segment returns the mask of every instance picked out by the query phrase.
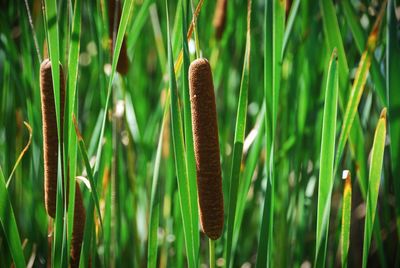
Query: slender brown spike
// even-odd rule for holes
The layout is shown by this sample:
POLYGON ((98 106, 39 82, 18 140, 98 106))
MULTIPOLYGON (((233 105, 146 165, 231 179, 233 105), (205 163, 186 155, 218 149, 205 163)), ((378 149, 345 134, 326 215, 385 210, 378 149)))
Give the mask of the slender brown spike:
POLYGON ((213 25, 215 29, 215 34, 217 39, 220 40, 224 31, 226 22, 227 8, 227 0, 218 0, 216 7, 214 16, 213 25))
MULTIPOLYGON (((116 0, 109 0, 109 8, 108 12, 109 26, 109 34, 111 43, 110 48, 110 53, 112 57, 114 49, 114 40, 116 37, 117 32, 121 17, 122 8, 121 5, 121 0, 119 0, 117 6, 115 5, 116 0), (115 18, 115 14, 118 16, 115 18), (114 35, 115 30, 115 37, 114 35)), ((127 75, 129 68, 129 60, 127 54, 126 37, 124 36, 116 69, 122 75, 127 75)))
MULTIPOLYGON (((58 147, 57 124, 56 120, 55 105, 53 86, 51 67, 51 63, 49 59, 45 59, 42 63, 40 69, 40 79, 41 99, 43 130, 43 140, 44 162, 45 205, 48 215, 54 218, 56 209, 57 177, 58 147)), ((65 89, 65 82, 62 67, 60 63, 60 113, 60 125, 61 129, 60 133, 63 133, 63 128, 65 89)))
POLYGON ((190 64, 189 71, 190 96, 192 115, 192 128, 193 132, 197 179, 198 193, 198 202, 200 210, 200 218, 203 231, 208 237, 214 240, 219 238, 222 232, 224 220, 224 214, 220 158, 216 107, 212 75, 210 65, 206 59, 197 59, 190 64))
POLYGON ((83 204, 82 195, 78 183, 76 183, 75 203, 74 210, 74 216, 73 229, 71 243, 71 259, 70 263, 72 268, 79 267, 80 256, 82 243, 83 239, 86 216, 85 208, 83 204))

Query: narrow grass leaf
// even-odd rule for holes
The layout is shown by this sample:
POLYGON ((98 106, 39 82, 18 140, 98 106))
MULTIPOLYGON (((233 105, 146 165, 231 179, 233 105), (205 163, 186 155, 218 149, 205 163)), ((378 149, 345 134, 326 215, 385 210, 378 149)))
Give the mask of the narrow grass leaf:
POLYGON ((266 104, 266 114, 265 118, 266 122, 266 153, 267 187, 264 202, 263 214, 262 215, 258 249, 256 267, 270 267, 272 263, 274 211, 274 201, 275 197, 274 180, 274 148, 280 88, 282 53, 285 24, 285 15, 286 1, 278 0, 271 0, 266 2, 265 7, 264 28, 265 32, 264 37, 265 48, 264 63, 264 96, 266 104))
POLYGON ((9 195, 7 189, 4 175, 1 166, 0 168, 0 220, 9 249, 14 262, 15 267, 20 268, 26 267, 25 259, 24 254, 22 248, 20 237, 15 218, 9 195))
POLYGON ((229 187, 227 223, 227 233, 225 243, 225 253, 226 267, 231 267, 232 263, 232 242, 235 219, 238 194, 239 178, 241 171, 241 167, 243 147, 247 114, 248 94, 249 86, 250 64, 251 36, 251 0, 248 0, 247 21, 246 44, 243 68, 239 96, 236 121, 234 141, 232 161, 230 178, 228 183, 229 187))
POLYGON ((291 35, 295 19, 297 16, 300 4, 300 0, 294 0, 292 4, 290 12, 288 18, 287 17, 286 28, 284 34, 283 40, 282 59, 285 54, 287 47, 288 42, 291 35))
POLYGON ((103 227, 103 223, 101 214, 100 210, 99 201, 97 190, 97 181, 94 180, 94 178, 91 166, 89 160, 85 144, 81 135, 78 129, 78 126, 75 118, 73 114, 73 119, 75 127, 76 134, 78 139, 78 144, 80 153, 84 163, 89 181, 90 182, 91 196, 96 208, 100 222, 101 230, 103 227))
POLYGON ((150 206, 150 219, 148 237, 148 246, 147 267, 157 267, 158 238, 158 230, 160 211, 161 201, 161 197, 160 190, 158 185, 161 156, 163 139, 163 135, 165 130, 165 122, 167 122, 166 118, 168 117, 168 109, 165 109, 160 132, 157 148, 154 166, 151 195, 150 206))
POLYGON ((182 80, 183 102, 184 133, 186 148, 186 161, 188 178, 190 195, 192 218, 193 240, 193 245, 195 252, 195 259, 197 263, 200 246, 199 223, 199 214, 197 189, 196 180, 197 175, 196 172, 196 164, 194 152, 194 148, 191 113, 191 107, 189 89, 189 80, 188 76, 190 61, 189 51, 187 37, 187 30, 186 23, 189 9, 183 5, 185 1, 182 1, 182 45, 183 57, 182 80))
POLYGON ((183 135, 180 106, 178 96, 178 92, 175 78, 175 74, 173 62, 172 48, 169 25, 168 5, 168 1, 166 0, 167 23, 168 43, 168 60, 169 82, 170 94, 171 122, 174 152, 175 164, 178 183, 178 188, 180 199, 180 203, 185 241, 186 245, 186 250, 188 261, 188 266, 193 267, 197 266, 195 262, 195 250, 193 246, 193 237, 192 220, 190 198, 190 191, 187 173, 186 158, 183 135))
POLYGON ((89 267, 89 263, 91 252, 91 247, 93 234, 94 224, 94 203, 91 199, 87 208, 86 219, 85 227, 84 230, 84 234, 81 251, 80 260, 80 267, 89 267))
MULTIPOLYGON (((242 178, 239 183, 239 189, 241 189, 238 193, 237 203, 237 207, 236 211, 232 245, 232 252, 235 252, 240 234, 241 226, 243 219, 244 212, 246 204, 246 198, 249 191, 253 176, 257 165, 259 160, 261 149, 263 148, 263 144, 265 127, 265 103, 263 103, 262 109, 258 116, 257 122, 255 127, 250 131, 249 136, 253 131, 257 131, 256 137, 246 159, 246 164, 242 174, 242 178)), ((244 143, 244 147, 246 147, 246 140, 244 143)))
POLYGON ((376 212, 382 168, 386 135, 386 108, 384 108, 381 113, 375 132, 373 144, 371 152, 371 158, 369 174, 369 181, 366 205, 365 225, 364 230, 364 239, 363 250, 362 267, 367 267, 368 256, 374 224, 376 212))
POLYGON ((77 140, 76 135, 73 129, 72 115, 75 109, 77 85, 80 42, 81 24, 81 0, 76 0, 74 7, 70 47, 69 46, 68 65, 68 74, 66 106, 65 119, 67 123, 65 124, 67 137, 64 139, 65 143, 65 161, 64 166, 69 167, 69 172, 67 171, 69 186, 68 222, 67 249, 67 253, 69 251, 72 235, 74 214, 75 202, 75 182, 74 177, 76 170, 77 146, 77 140))
POLYGON ((341 255, 341 263, 343 268, 347 267, 348 254, 350 241, 350 236, 351 214, 352 192, 352 187, 351 176, 350 171, 346 170, 343 173, 343 179, 345 180, 343 192, 343 200, 341 228, 341 235, 340 239, 341 243, 340 245, 341 251, 340 249, 341 255))
POLYGON ((318 190, 316 243, 315 266, 317 267, 321 267, 325 266, 325 262, 328 237, 329 219, 331 203, 331 197, 333 186, 333 170, 335 143, 335 138, 337 115, 338 83, 337 59, 336 50, 334 50, 330 60, 327 79, 325 94, 322 134, 319 177, 318 190))

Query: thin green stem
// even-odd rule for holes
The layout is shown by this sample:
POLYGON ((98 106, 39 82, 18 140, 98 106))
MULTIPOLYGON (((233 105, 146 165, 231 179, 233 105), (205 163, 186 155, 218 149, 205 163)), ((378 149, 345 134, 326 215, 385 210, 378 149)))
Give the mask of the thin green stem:
MULTIPOLYGON (((200 58, 200 48, 198 35, 197 28, 197 17, 193 17, 193 22, 194 36, 195 42, 196 54, 196 58, 200 58)), ((191 0, 191 5, 192 13, 195 14, 195 9, 194 5, 193 0, 191 0)))
POLYGON ((215 241, 209 238, 209 260, 210 268, 215 268, 215 241))

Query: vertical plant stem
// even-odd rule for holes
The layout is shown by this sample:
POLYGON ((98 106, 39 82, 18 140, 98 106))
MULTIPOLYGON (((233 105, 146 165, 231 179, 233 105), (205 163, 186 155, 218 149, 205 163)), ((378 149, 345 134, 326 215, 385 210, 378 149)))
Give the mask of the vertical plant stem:
POLYGON ((209 238, 208 241, 209 239, 209 260, 210 268, 215 268, 215 241, 213 239, 209 238))

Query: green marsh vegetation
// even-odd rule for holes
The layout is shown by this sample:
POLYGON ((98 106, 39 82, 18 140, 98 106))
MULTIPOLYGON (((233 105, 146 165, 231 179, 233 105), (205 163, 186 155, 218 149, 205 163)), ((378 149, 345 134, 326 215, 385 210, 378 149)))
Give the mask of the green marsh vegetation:
POLYGON ((245 0, 93 0, 20 0, 0 2, 0 267, 204 267, 400 267, 400 5, 399 1, 351 0, 245 0))

